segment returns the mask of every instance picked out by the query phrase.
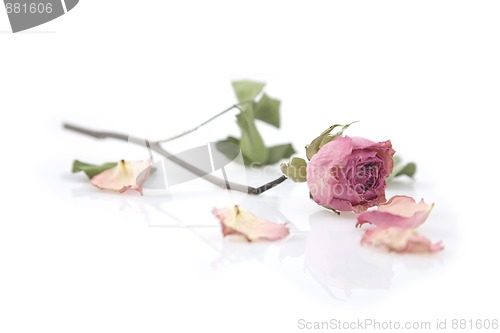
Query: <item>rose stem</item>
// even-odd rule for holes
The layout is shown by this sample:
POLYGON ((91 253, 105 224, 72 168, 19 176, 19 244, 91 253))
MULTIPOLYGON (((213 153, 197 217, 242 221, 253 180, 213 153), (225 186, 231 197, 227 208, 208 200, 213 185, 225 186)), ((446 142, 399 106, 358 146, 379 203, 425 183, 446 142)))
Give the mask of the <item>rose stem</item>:
POLYGON ((161 143, 168 142, 177 139, 193 132, 197 130, 207 124, 226 113, 234 109, 239 109, 241 112, 241 105, 245 104, 246 103, 252 102, 250 99, 249 101, 245 101, 235 104, 221 112, 213 116, 207 120, 195 127, 191 129, 163 140, 159 140, 156 142, 161 143))
POLYGON ((65 123, 63 127, 67 129, 99 139, 112 138, 123 141, 133 142, 142 146, 145 142, 148 148, 154 151, 187 170, 200 177, 221 188, 226 188, 237 191, 254 195, 258 195, 278 185, 287 179, 284 175, 257 188, 227 181, 206 173, 202 170, 173 155, 161 147, 161 141, 156 141, 152 142, 148 140, 140 139, 134 139, 128 135, 119 133, 103 131, 96 131, 65 123))

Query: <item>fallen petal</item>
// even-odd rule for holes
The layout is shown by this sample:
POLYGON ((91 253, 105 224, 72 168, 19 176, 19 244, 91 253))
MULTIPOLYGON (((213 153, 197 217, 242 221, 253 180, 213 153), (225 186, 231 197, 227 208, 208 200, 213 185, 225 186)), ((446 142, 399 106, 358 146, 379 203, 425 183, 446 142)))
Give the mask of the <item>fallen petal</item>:
POLYGON ((444 248, 441 242, 433 243, 426 237, 419 234, 418 230, 396 227, 385 228, 377 227, 366 231, 361 241, 361 245, 369 245, 374 247, 383 248, 389 251, 400 253, 434 253, 442 251, 444 248))
POLYGON ((418 204, 412 197, 406 196, 393 196, 387 203, 379 205, 377 210, 367 211, 358 215, 356 227, 361 227, 363 224, 368 223, 381 227, 396 227, 412 229, 422 225, 425 221, 433 208, 434 204, 430 205, 426 204, 423 199, 418 204))
POLYGON ((90 180, 93 185, 104 190, 110 190, 122 193, 129 189, 137 190, 142 196, 142 186, 146 180, 150 173, 151 167, 151 160, 127 162, 122 160, 114 167, 102 172, 95 176, 90 180))
POLYGON ((278 224, 262 219, 247 211, 241 209, 236 205, 232 207, 219 209, 215 208, 211 211, 220 221, 224 237, 232 234, 244 236, 249 241, 253 241, 261 239, 273 241, 285 238, 289 233, 289 229, 283 224, 278 224))

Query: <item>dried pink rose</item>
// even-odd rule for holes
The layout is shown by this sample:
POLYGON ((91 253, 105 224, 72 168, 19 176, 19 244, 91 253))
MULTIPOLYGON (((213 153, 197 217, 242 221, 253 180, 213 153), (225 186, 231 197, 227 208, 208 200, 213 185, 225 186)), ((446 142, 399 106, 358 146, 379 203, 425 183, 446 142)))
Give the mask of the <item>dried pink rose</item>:
POLYGON ((236 205, 232 207, 219 209, 215 208, 211 211, 220 221, 224 237, 232 234, 244 236, 249 241, 253 241, 261 239, 273 241, 285 238, 289 233, 289 229, 283 224, 278 224, 262 219, 247 211, 241 209, 236 205))
POLYGON ((137 190, 142 196, 142 186, 146 180, 150 173, 151 167, 151 160, 127 162, 122 159, 116 166, 102 172, 95 176, 90 180, 93 185, 104 190, 110 190, 122 193, 129 189, 137 190))
POLYGON ((341 211, 353 211, 357 213, 364 211, 368 208, 382 203, 386 201, 385 195, 386 179, 391 174, 393 167, 393 156, 395 152, 392 148, 391 141, 385 141, 376 143, 364 138, 346 136, 337 138, 323 146, 311 159, 307 167, 307 183, 313 199, 318 204, 341 211))
POLYGON ((356 227, 361 227, 363 224, 368 223, 381 227, 398 227, 412 229, 422 225, 425 221, 433 208, 434 204, 430 205, 426 204, 422 198, 418 204, 412 197, 399 195, 401 196, 394 196, 386 203, 379 205, 377 210, 364 212, 358 215, 356 227))
POLYGON ((400 253, 434 253, 442 251, 444 247, 441 242, 433 243, 426 237, 419 234, 417 230, 398 227, 376 227, 366 231, 361 241, 361 245, 369 245, 400 253))

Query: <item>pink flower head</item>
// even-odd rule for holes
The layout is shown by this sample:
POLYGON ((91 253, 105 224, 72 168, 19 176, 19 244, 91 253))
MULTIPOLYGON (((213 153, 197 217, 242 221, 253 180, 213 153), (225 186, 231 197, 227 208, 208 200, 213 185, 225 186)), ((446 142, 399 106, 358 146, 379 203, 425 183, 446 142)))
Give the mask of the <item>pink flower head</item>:
POLYGON ((224 237, 232 234, 244 236, 249 241, 253 241, 263 239, 273 241, 285 238, 289 233, 289 229, 284 224, 278 224, 262 219, 247 211, 241 209, 237 206, 220 209, 214 208, 212 212, 220 221, 224 237))
POLYGON ((369 211, 361 213, 358 217, 356 226, 360 228, 363 224, 368 223, 381 227, 398 227, 412 229, 417 227, 423 224, 429 215, 434 205, 427 205, 422 198, 418 204, 412 197, 404 196, 394 196, 386 203, 379 205, 377 210, 369 211))
POLYGON ((441 242, 433 243, 426 237, 419 234, 417 230, 398 227, 376 227, 366 231, 361 241, 361 245, 369 245, 400 253, 434 253, 442 251, 444 247, 441 242))
POLYGON ((95 176, 90 180, 93 185, 104 190, 110 190, 118 192, 124 192, 129 189, 137 190, 142 196, 142 186, 150 174, 151 166, 151 160, 142 161, 128 162, 121 160, 116 166, 102 172, 95 176))
POLYGON ((341 211, 353 211, 357 213, 364 211, 368 208, 382 203, 386 201, 385 195, 386 179, 391 174, 393 167, 393 156, 395 152, 392 148, 391 141, 385 141, 376 143, 364 138, 346 136, 337 138, 323 146, 311 159, 307 167, 307 181, 310 192, 314 201, 320 205, 332 208, 341 211))

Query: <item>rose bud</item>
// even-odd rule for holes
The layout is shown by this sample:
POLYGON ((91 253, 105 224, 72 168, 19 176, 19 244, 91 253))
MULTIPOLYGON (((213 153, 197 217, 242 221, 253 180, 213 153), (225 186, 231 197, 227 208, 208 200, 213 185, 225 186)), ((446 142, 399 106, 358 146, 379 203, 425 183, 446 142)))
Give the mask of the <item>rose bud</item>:
POLYGON ((395 152, 389 140, 377 143, 364 138, 344 136, 346 137, 339 137, 332 141, 325 144, 311 159, 307 167, 307 183, 313 200, 320 205, 339 211, 352 211, 359 213, 364 211, 371 207, 386 202, 385 192, 386 184, 386 178, 390 176, 393 168, 393 156, 395 152))

